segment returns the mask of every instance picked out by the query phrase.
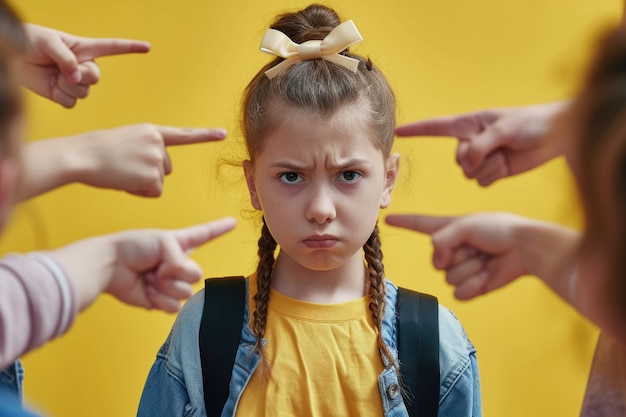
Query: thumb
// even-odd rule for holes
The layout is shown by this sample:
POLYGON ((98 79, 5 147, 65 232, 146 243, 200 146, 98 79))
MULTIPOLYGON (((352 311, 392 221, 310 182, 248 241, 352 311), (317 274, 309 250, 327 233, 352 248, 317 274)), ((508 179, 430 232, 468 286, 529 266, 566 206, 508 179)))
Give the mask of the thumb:
POLYGON ((473 137, 470 141, 464 141, 460 143, 457 152, 457 162, 462 168, 468 178, 473 178, 477 171, 482 165, 489 154, 500 145, 498 136, 496 135, 492 129, 487 129, 482 133, 473 137))
POLYGON ((432 234, 432 241, 434 249, 433 258, 433 262, 436 268, 441 269, 446 269, 451 266, 455 249, 465 245, 470 247, 474 247, 472 239, 473 233, 475 229, 474 225, 470 222, 465 221, 466 217, 459 217, 450 220, 445 226, 440 228, 432 234))
POLYGON ((438 230, 452 222, 457 217, 450 217, 434 216, 415 214, 398 214, 394 215, 388 215, 385 219, 386 223, 390 225, 401 227, 430 235, 438 231, 438 230))
POLYGON ((58 67, 60 71, 69 82, 74 83, 78 83, 81 78, 78 61, 71 49, 58 37, 50 37, 47 42, 42 42, 41 47, 41 52, 54 62, 58 67))
POLYGON ((501 130, 490 127, 480 134, 476 135, 473 139, 462 143, 458 148, 457 161, 462 167, 469 178, 473 178, 482 165, 486 161, 487 156, 503 145, 506 139, 501 130))
POLYGON ((174 232, 175 237, 179 243, 183 251, 187 252, 223 234, 233 229, 236 224, 236 220, 231 217, 227 217, 204 224, 192 226, 184 229, 180 229, 174 232))

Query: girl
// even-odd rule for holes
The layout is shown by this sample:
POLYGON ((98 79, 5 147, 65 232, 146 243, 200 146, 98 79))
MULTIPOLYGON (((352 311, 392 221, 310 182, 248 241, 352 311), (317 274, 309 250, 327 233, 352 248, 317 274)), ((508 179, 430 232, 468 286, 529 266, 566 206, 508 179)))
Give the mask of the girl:
MULTIPOLYGON (((368 60, 345 50, 361 38, 351 21, 341 24, 335 11, 315 4, 300 11, 279 16, 266 34, 260 49, 279 56, 259 71, 244 92, 242 123, 249 157, 243 165, 252 205, 264 214, 257 271, 247 279, 248 301, 228 397, 221 416, 299 415, 304 416, 351 415, 408 416, 398 391, 399 382, 394 311, 398 288, 386 280, 377 225, 379 209, 387 207, 398 172, 399 155, 391 154, 395 121, 395 97, 381 72, 368 60)), ((139 416, 205 416, 198 332, 205 298, 201 291, 184 306, 149 375, 139 407, 139 416)), ((481 416, 479 382, 475 350, 455 317, 446 308, 439 308, 441 380, 439 410, 441 416, 481 416)))

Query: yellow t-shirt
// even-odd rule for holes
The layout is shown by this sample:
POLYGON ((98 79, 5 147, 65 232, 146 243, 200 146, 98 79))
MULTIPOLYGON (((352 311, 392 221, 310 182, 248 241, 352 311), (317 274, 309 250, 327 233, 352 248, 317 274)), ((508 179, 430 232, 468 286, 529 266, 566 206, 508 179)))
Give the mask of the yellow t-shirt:
MULTIPOLYGON (((264 380, 257 369, 245 389, 238 405, 236 415, 240 417, 263 416, 382 416, 383 412, 377 377, 384 369, 377 343, 377 333, 367 306, 367 297, 340 304, 313 304, 286 297, 272 290, 269 303, 265 337, 267 341, 266 353, 271 365, 271 381, 264 380)), ((255 282, 251 279, 251 294, 255 292, 255 282)))

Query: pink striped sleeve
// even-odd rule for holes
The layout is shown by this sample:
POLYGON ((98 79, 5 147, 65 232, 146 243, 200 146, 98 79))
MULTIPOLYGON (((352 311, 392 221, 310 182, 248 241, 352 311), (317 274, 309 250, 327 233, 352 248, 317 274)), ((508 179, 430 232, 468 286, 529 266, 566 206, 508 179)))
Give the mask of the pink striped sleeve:
POLYGON ((72 323, 77 313, 74 290, 61 267, 49 256, 43 253, 35 253, 28 255, 8 255, 0 260, 0 370, 25 353, 64 333, 72 323))

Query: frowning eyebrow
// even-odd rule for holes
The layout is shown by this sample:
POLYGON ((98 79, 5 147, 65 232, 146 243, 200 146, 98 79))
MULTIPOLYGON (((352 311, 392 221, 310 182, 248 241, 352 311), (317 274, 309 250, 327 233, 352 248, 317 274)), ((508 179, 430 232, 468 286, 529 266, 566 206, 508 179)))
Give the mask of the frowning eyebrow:
MULTIPOLYGON (((326 165, 326 169, 346 170, 357 166, 364 165, 370 165, 371 163, 369 160, 360 158, 353 158, 348 160, 340 162, 339 164, 330 166, 326 165)), ((269 168, 279 168, 288 170, 299 171, 310 169, 310 167, 303 165, 290 161, 278 161, 270 164, 269 168)))

